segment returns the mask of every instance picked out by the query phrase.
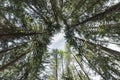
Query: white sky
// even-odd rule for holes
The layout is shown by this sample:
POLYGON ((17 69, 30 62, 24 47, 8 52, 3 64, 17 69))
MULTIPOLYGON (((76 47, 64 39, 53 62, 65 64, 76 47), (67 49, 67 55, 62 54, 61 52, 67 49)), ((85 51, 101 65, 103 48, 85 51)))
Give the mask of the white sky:
POLYGON ((52 49, 57 49, 64 50, 65 46, 65 41, 66 43, 64 36, 64 32, 62 30, 60 33, 53 35, 55 36, 51 39, 53 39, 51 45, 47 46, 49 47, 49 51, 54 50, 52 49))

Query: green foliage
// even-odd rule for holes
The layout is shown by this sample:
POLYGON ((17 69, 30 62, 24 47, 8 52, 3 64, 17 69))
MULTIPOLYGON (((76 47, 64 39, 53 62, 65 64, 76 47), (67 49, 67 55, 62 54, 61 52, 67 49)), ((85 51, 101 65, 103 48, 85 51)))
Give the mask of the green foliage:
POLYGON ((0 0, 0 78, 4 80, 43 80, 48 79, 53 80, 57 80, 61 79, 66 80, 90 80, 92 74, 96 74, 101 76, 101 79, 108 80, 118 80, 120 73, 120 52, 107 47, 111 44, 117 45, 119 48, 120 40, 120 2, 112 0, 0 0), (53 36, 61 31, 62 29, 65 33, 65 37, 67 45, 65 51, 59 50, 54 50, 53 53, 48 52, 48 46, 51 42, 53 36), (54 70, 46 69, 51 66, 54 70), (89 70, 93 72, 91 74, 89 70), (61 72, 59 73, 60 68, 61 72), (79 66, 78 68, 76 64, 79 66), (51 72, 48 70, 52 70, 51 72))

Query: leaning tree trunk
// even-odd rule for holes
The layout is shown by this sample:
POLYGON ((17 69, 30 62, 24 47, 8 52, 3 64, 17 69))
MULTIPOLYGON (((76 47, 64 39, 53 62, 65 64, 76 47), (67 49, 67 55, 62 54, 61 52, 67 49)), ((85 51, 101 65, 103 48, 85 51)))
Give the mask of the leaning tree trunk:
POLYGON ((20 57, 21 58, 27 54, 32 50, 30 49, 29 49, 24 53, 20 55, 20 56, 13 60, 4 65, 0 67, 0 71, 4 71, 3 70, 17 62, 19 59, 20 61, 20 57))
POLYGON ((4 34, 0 34, 0 39, 6 39, 13 38, 17 38, 26 36, 30 36, 39 34, 43 34, 39 32, 40 33, 34 32, 30 32, 32 33, 14 33, 4 34))
POLYGON ((85 23, 92 20, 101 19, 105 17, 106 15, 111 14, 115 12, 120 10, 120 1, 118 4, 114 5, 107 9, 103 12, 97 14, 83 21, 76 24, 72 25, 72 27, 75 26, 77 26, 85 23))
POLYGON ((113 50, 109 48, 102 46, 98 44, 92 43, 94 42, 86 41, 83 39, 81 39, 77 37, 74 37, 77 39, 84 42, 89 43, 87 44, 91 45, 95 47, 98 47, 103 50, 111 54, 112 55, 116 56, 120 56, 120 52, 118 51, 113 50))

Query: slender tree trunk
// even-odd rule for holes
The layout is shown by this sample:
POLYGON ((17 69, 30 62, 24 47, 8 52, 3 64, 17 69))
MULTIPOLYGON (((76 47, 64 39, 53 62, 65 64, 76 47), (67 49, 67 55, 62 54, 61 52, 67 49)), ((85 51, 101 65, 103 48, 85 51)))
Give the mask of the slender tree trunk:
POLYGON ((72 27, 75 26, 77 26, 85 23, 92 20, 101 19, 105 17, 107 15, 115 12, 120 10, 120 2, 118 3, 117 4, 112 6, 104 11, 104 12, 99 13, 85 20, 74 25, 72 25, 72 27))
POLYGON ((57 53, 55 53, 55 57, 56 67, 56 77, 55 75, 56 79, 57 80, 58 80, 58 58, 57 53))
MULTIPOLYGON (((80 0, 77 5, 76 5, 74 10, 72 11, 71 16, 73 15, 75 11, 80 9, 84 4, 87 0, 83 0, 83 2, 80 1, 82 0, 80 0)), ((95 3, 94 2, 91 6, 87 7, 89 8, 87 9, 83 12, 80 14, 78 15, 83 15, 84 13, 92 8, 98 3, 100 2, 100 0, 96 0, 95 3)))
POLYGON ((12 65, 16 62, 21 58, 27 54, 31 51, 29 48, 28 50, 15 59, 2 66, 0 67, 0 71, 2 71, 7 68, 7 67, 12 65))
POLYGON ((109 48, 102 46, 98 44, 93 43, 89 41, 86 41, 77 37, 74 37, 77 39, 81 41, 86 42, 90 45, 95 46, 93 47, 98 47, 103 50, 111 54, 112 55, 116 56, 120 56, 120 52, 118 51, 113 50, 109 48))
POLYGON ((23 75, 19 80, 27 80, 30 70, 29 68, 28 70, 26 69, 25 73, 23 75))
MULTIPOLYGON (((36 13, 43 19, 46 24, 49 23, 46 16, 45 18, 41 13, 43 12, 39 12, 32 7, 27 0, 26 3, 30 9, 31 9, 36 13)), ((36 5, 35 8, 37 9, 36 5)), ((38 10, 39 10, 39 9, 38 8, 38 10)), ((50 22, 51 24, 51 21, 50 22)))
POLYGON ((63 76, 65 76, 64 73, 64 63, 63 54, 61 54, 62 62, 62 72, 63 76))
POLYGON ((22 44, 15 47, 3 50, 0 51, 0 54, 4 53, 11 50, 19 48, 27 44, 29 42, 26 42, 22 44))
POLYGON ((4 39, 13 38, 17 38, 25 36, 30 36, 39 34, 43 34, 39 32, 40 33, 32 32, 30 33, 16 33, 4 34, 0 34, 0 39, 4 39))
POLYGON ((75 55, 72 54, 78 64, 84 73, 88 79, 89 80, 90 80, 89 76, 88 75, 85 71, 81 64, 80 64, 78 60, 75 56, 75 55))
POLYGON ((57 4, 56 0, 50 0, 50 1, 54 15, 54 18, 57 23, 58 23, 58 19, 59 15, 58 17, 59 14, 57 8, 57 4))
POLYGON ((82 78, 82 74, 81 76, 75 65, 73 63, 73 66, 75 69, 80 79, 80 80, 84 80, 82 78))
POLYGON ((87 0, 82 0, 84 1, 80 0, 79 0, 78 4, 77 4, 72 12, 71 11, 70 17, 72 17, 75 13, 75 12, 81 8, 85 3, 87 0))
POLYGON ((100 29, 108 30, 112 29, 110 30, 115 29, 116 29, 120 28, 120 23, 116 23, 112 24, 107 24, 96 26, 88 26, 87 30, 88 28, 88 31, 98 31, 100 29))
POLYGON ((88 62, 88 63, 84 60, 82 59, 84 62, 93 67, 96 72, 105 80, 106 80, 106 76, 105 78, 102 73, 95 67, 85 55, 83 55, 86 59, 88 62))

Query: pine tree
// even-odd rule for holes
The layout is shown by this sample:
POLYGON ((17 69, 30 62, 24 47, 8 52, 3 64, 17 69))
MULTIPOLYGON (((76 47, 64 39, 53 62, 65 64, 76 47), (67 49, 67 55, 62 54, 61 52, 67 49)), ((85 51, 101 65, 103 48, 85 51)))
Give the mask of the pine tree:
MULTIPOLYGON (((18 0, 0 0, 0 78, 7 80, 23 80, 48 79, 48 74, 44 74, 47 66, 43 66, 47 63, 49 63, 52 61, 48 61, 52 55, 48 53, 48 47, 54 35, 62 30, 64 30, 66 42, 69 44, 69 51, 70 56, 73 55, 81 70, 79 72, 78 68, 74 65, 70 67, 66 67, 66 70, 63 69, 63 76, 65 71, 66 71, 66 74, 70 73, 69 78, 76 79, 73 74, 74 70, 78 74, 78 78, 82 80, 89 80, 90 78, 89 74, 84 66, 86 65, 91 70, 95 73, 101 76, 101 79, 108 80, 110 79, 115 80, 119 80, 120 70, 120 52, 112 49, 108 48, 109 44, 113 44, 119 47, 120 41, 119 43, 120 37, 120 30, 119 26, 120 22, 120 2, 117 0, 116 1, 112 0, 18 0), (81 61, 75 57, 80 57, 81 61), (75 51, 75 55, 74 52, 72 52, 75 51)), ((63 66, 65 62, 61 60, 65 57, 61 55, 60 61, 63 66)), ((68 62, 69 64, 69 59, 68 62)), ((60 75, 55 75, 58 76, 60 75)))

